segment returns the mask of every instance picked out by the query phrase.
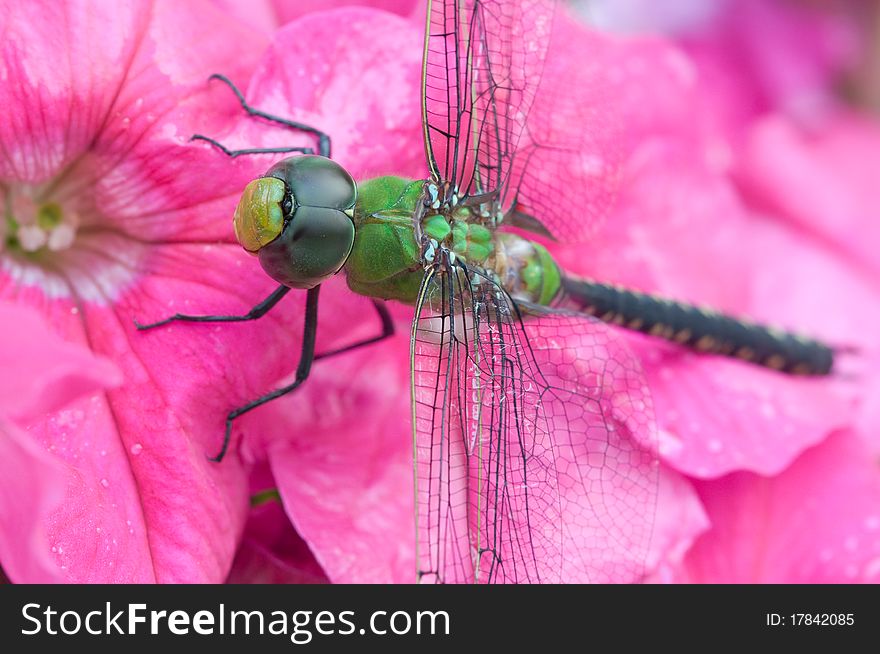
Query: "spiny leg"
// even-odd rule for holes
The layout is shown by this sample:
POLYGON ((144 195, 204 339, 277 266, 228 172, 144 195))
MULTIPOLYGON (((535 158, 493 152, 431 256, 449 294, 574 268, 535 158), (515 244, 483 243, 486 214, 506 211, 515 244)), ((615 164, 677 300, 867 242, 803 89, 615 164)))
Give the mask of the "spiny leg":
POLYGON ((141 324, 135 319, 135 325, 138 330, 146 330, 162 326, 175 321, 188 322, 237 322, 255 320, 260 318, 273 308, 290 290, 288 286, 281 285, 264 300, 252 308, 247 314, 241 315, 195 315, 177 314, 157 322, 146 324, 141 324))
POLYGON ((227 452, 231 439, 233 421, 245 413, 266 403, 296 390, 308 377, 312 363, 316 360, 333 356, 380 341, 394 334, 394 324, 383 302, 374 299, 373 304, 382 322, 382 333, 378 336, 363 340, 332 351, 315 355, 314 350, 316 339, 318 296, 319 286, 309 290, 307 296, 302 347, 295 380, 290 384, 267 394, 249 403, 230 412, 227 417, 224 438, 220 452, 209 460, 219 463, 227 452))
MULTIPOLYGON (((329 158, 331 154, 331 141, 329 135, 322 131, 308 125, 273 115, 252 107, 247 102, 241 92, 228 77, 221 74, 214 74, 209 77, 209 80, 217 79, 223 82, 231 89, 238 99, 242 107, 249 115, 259 117, 286 127, 312 134, 318 139, 318 154, 329 158)), ((190 139, 207 141, 231 157, 241 155, 291 152, 302 152, 306 154, 314 153, 314 149, 294 147, 286 148, 262 148, 239 150, 229 150, 213 139, 197 134, 190 139)))

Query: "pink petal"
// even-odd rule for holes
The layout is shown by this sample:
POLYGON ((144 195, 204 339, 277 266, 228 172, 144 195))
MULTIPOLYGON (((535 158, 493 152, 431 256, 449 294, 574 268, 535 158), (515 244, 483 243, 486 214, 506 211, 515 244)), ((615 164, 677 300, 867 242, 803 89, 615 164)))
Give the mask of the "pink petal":
MULTIPOLYGON (((692 131, 690 103, 695 80, 693 67, 680 50, 655 39, 618 40, 584 28, 559 11, 556 17, 538 92, 535 98, 511 173, 514 180, 522 176, 516 200, 524 211, 538 218, 563 243, 589 241, 607 216, 616 197, 627 158, 638 151, 645 139, 662 134, 686 135, 692 131)), ((536 78, 538 71, 527 71, 526 81, 536 78)))
POLYGON ((351 6, 362 6, 371 7, 407 16, 418 10, 420 4, 414 0, 272 0, 280 24, 284 24, 299 18, 309 13, 351 6))
MULTIPOLYGON (((329 581, 307 545, 294 529, 277 499, 269 499, 251 509, 240 546, 226 583, 325 583, 329 581)), ((251 488, 252 498, 275 488, 275 482, 265 464, 255 468, 251 475, 251 488)))
POLYGON ((45 413, 55 411, 81 397, 103 388, 118 385, 122 379, 119 369, 109 361, 96 357, 83 347, 62 341, 50 331, 44 320, 33 310, 3 302, 0 306, 0 324, 2 328, 0 366, 6 373, 0 381, 0 445, 3 483, 0 488, 0 559, 7 574, 16 582, 42 583, 60 580, 63 576, 53 561, 46 529, 49 517, 62 502, 66 485, 70 483, 72 470, 34 443, 32 437, 13 423, 24 425, 45 413))
MULTIPOLYGON (((553 247, 567 270, 686 301, 831 338, 841 334, 829 324, 844 316, 867 315, 876 304, 873 293, 859 275, 794 232, 779 233, 745 210, 730 182, 707 165, 689 148, 664 139, 647 143, 629 165, 630 174, 619 207, 590 249, 553 247), (748 242, 749 248, 732 246, 748 242)), ((648 337, 634 336, 630 339, 641 356, 654 398, 664 460, 678 470, 698 477, 712 477, 741 468, 769 474, 778 472, 806 448, 821 441, 830 431, 853 422, 852 385, 837 381, 796 379, 719 357, 697 355, 648 337)))
POLYGON ((647 568, 648 572, 647 581, 663 581, 668 575, 670 569, 680 564, 685 555, 696 539, 710 527, 710 522, 690 481, 663 464, 660 469, 659 490, 653 534, 647 568))
MULTIPOLYGON (((420 176, 425 174, 424 149, 422 142, 419 98, 422 40, 421 27, 400 17, 373 9, 347 7, 330 12, 310 14, 280 29, 251 81, 249 96, 254 104, 266 111, 300 121, 323 130, 331 136, 334 156, 356 179, 384 174, 420 176), (339 39, 339 25, 345 25, 345 38, 339 39)), ((245 142, 265 142, 315 146, 314 138, 250 123, 245 142)))
MULTIPOLYGON (((2 106, 11 108, 0 130, 6 156, 0 164, 0 179, 41 183, 75 161, 77 167, 92 170, 97 179, 113 170, 112 166, 95 168, 94 162, 81 156, 89 147, 99 152, 112 146, 117 156, 112 163, 119 163, 119 154, 136 145, 153 125, 181 103, 181 96, 205 91, 205 80, 211 72, 240 73, 258 55, 260 40, 242 27, 237 27, 207 3, 138 2, 97 6, 88 2, 67 2, 60 11, 37 4, 4 4, 2 22, 5 27, 2 57, 3 77, 17 83, 4 84, 0 96, 2 106), (230 54, 229 41, 237 42, 237 56, 230 54), (52 55, 47 57, 45 48, 51 48, 52 55)), ((177 135, 178 143, 188 139, 192 131, 177 135)), ((138 177, 128 177, 127 182, 140 184, 138 177)))
POLYGON ((225 14, 231 16, 264 33, 268 36, 272 34, 278 26, 278 21, 273 3, 267 0, 211 0, 212 4, 220 11, 225 14))
POLYGON ((5 419, 0 419, 0 472, 4 480, 0 487, 0 561, 7 576, 15 583, 52 583, 63 581, 64 575, 53 559, 46 530, 46 519, 63 500, 68 473, 67 468, 31 440, 27 434, 5 419))
POLYGON ((751 132, 743 158, 737 169, 737 177, 745 193, 755 206, 778 215, 805 230, 819 235, 876 273, 880 268, 876 254, 880 238, 880 226, 874 217, 880 196, 874 173, 880 163, 880 128, 873 122, 851 114, 841 113, 819 130, 805 131, 778 117, 771 117, 756 124, 751 132))
POLYGON ((83 347, 62 341, 53 334, 39 314, 32 310, 6 302, 0 302, 0 369, 8 372, 0 378, 0 415, 13 418, 23 423, 60 408, 77 398, 103 388, 117 386, 123 381, 119 369, 108 360, 96 357, 83 347))
POLYGON ((750 470, 764 474, 777 474, 805 449, 820 442, 834 429, 852 424, 856 416, 852 390, 845 383, 820 379, 796 378, 748 364, 723 358, 684 353, 678 348, 641 339, 636 349, 642 353, 660 425, 660 452, 664 461, 676 469, 694 477, 712 478, 734 470, 750 470))
POLYGON ((880 577, 880 480, 875 460, 860 437, 850 432, 838 434, 803 455, 788 469, 776 477, 766 478, 750 473, 736 473, 715 481, 697 483, 697 487, 713 525, 711 530, 700 538, 688 555, 679 573, 679 579, 694 582, 727 583, 828 583, 877 582, 880 577))
POLYGON ((49 11, 39 3, 5 3, 0 10, 0 21, 5 27, 0 63, 0 77, 16 83, 4 83, 0 89, 0 104, 7 109, 0 133, 6 155, 0 163, 0 179, 41 182, 74 160, 98 134, 115 100, 115 94, 125 78, 127 68, 119 63, 131 61, 138 42, 128 36, 139 31, 148 18, 148 2, 116 3, 97 6, 89 2, 68 2, 49 11), (50 48, 55 56, 48 57, 44 48, 50 48))
MULTIPOLYGON (((353 583, 415 580, 411 435, 407 366, 408 339, 399 335, 390 342, 317 363, 307 386, 294 397, 276 402, 265 412, 274 414, 276 424, 287 426, 287 441, 276 440, 268 455, 288 515, 332 581, 353 583)), ((353 340, 367 335, 362 327, 350 335, 353 340)))
POLYGON ((729 30, 727 47, 731 50, 730 56, 741 66, 744 59, 765 102, 808 119, 830 103, 833 78, 843 67, 854 65, 859 50, 858 28, 853 15, 834 7, 828 9, 763 0, 747 0, 729 4, 728 14, 721 18, 720 28, 729 30))

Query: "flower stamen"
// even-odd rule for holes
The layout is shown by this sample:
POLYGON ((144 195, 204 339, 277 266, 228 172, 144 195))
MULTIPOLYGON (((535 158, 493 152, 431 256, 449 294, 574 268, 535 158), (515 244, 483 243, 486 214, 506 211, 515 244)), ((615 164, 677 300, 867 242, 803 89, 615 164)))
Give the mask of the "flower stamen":
POLYGON ((25 191, 13 194, 11 201, 7 204, 5 220, 0 228, 0 250, 5 246, 12 251, 16 250, 29 254, 36 253, 45 248, 52 252, 56 252, 67 249, 73 244, 80 221, 76 211, 67 210, 60 204, 54 201, 36 202, 31 193, 25 191))

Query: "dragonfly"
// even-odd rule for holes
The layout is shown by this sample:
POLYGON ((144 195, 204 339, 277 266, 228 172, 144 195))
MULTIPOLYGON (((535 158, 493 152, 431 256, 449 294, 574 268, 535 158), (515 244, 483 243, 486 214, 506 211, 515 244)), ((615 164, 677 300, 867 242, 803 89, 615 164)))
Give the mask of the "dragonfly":
POLYGON ((311 135, 316 146, 232 150, 204 135, 194 135, 228 155, 287 154, 245 187, 232 220, 237 241, 280 286, 245 315, 175 315, 137 328, 153 329, 172 322, 234 322, 260 319, 294 288, 306 293, 302 346, 294 381, 228 413, 218 463, 229 450, 235 418, 302 386, 315 361, 383 340, 395 332, 385 301, 413 306, 410 348, 416 559, 415 579, 424 582, 533 583, 642 581, 650 552, 659 481, 655 420, 645 376, 619 330, 637 331, 708 355, 729 356, 787 374, 826 375, 832 368, 834 351, 821 342, 698 307, 565 273, 541 241, 573 239, 585 212, 576 189, 561 188, 536 170, 561 170, 590 149, 590 115, 561 92, 552 96, 557 110, 582 115, 583 132, 548 137, 529 117, 532 106, 549 98, 541 80, 557 12, 551 0, 428 0, 420 97, 428 178, 380 177, 357 181, 331 158, 331 136, 313 127, 255 109, 226 76, 212 76, 229 86, 248 115, 311 135), (320 285, 341 272, 352 292, 371 298, 383 329, 378 335, 327 353, 315 354, 320 285))

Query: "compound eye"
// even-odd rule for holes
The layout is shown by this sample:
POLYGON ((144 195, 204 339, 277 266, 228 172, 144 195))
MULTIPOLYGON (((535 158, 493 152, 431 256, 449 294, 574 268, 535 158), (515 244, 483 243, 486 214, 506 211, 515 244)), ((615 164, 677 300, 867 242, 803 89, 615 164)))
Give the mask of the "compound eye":
POLYGON ((284 211, 282 207, 286 191, 284 182, 274 177, 264 177, 252 181, 245 188, 234 214, 233 224, 236 237, 241 246, 250 253, 255 253, 278 237, 282 232, 284 224, 284 211))
POLYGON ((339 271, 346 261, 352 249, 355 233, 353 221, 347 214, 336 209, 320 207, 307 207, 299 206, 280 237, 259 251, 260 262, 265 271, 276 280, 292 288, 308 289, 320 284, 339 271))

